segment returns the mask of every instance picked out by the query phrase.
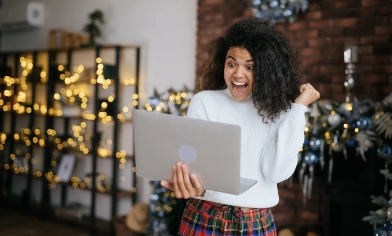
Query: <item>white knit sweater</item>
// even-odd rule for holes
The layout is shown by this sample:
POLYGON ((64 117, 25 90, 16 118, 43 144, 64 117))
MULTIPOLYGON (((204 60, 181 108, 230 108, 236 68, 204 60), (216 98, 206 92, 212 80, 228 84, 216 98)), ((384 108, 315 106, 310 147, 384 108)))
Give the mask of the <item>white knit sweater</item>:
POLYGON ((267 208, 275 206, 279 200, 277 188, 277 183, 284 181, 292 175, 298 162, 298 153, 303 144, 304 139, 305 115, 307 107, 303 105, 292 103, 289 111, 281 113, 280 118, 275 123, 267 124, 263 123, 261 117, 259 116, 250 96, 239 103, 232 98, 229 89, 214 91, 203 91, 196 94, 192 99, 188 109, 187 116, 200 119, 219 122, 239 125, 241 128, 241 177, 258 180, 258 183, 245 192, 239 195, 235 195, 207 190, 205 197, 194 197, 209 201, 229 205, 256 208, 267 208))

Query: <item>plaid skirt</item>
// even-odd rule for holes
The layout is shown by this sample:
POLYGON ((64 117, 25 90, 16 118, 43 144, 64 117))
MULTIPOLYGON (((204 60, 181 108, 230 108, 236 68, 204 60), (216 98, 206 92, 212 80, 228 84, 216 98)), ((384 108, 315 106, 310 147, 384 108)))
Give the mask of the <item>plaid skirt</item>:
POLYGON ((258 209, 254 209, 246 211, 242 211, 239 209, 235 210, 234 207, 226 206, 218 207, 206 201, 191 198, 188 201, 182 217, 178 235, 183 236, 188 236, 195 235, 199 236, 210 235, 224 235, 226 236, 241 235, 277 236, 275 223, 272 214, 271 209, 267 208, 258 209))

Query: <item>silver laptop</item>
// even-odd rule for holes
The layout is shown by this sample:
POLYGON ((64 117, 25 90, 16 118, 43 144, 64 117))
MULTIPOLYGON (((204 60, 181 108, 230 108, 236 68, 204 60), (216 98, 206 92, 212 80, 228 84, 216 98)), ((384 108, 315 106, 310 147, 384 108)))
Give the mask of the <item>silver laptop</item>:
POLYGON ((172 178, 172 166, 179 162, 186 164, 190 172, 197 175, 205 189, 238 195, 242 193, 257 183, 257 180, 253 180, 240 177, 241 130, 240 126, 177 116, 155 112, 150 112, 134 109, 133 114, 136 170, 137 176, 155 180, 166 180, 171 182, 172 178))

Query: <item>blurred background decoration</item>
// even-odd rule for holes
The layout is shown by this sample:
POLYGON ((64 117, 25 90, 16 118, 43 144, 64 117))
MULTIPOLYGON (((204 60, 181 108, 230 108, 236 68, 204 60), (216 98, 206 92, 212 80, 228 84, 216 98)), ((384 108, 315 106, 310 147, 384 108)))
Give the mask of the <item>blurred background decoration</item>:
POLYGON ((293 22, 298 14, 305 12, 308 8, 308 0, 249 0, 252 9, 254 13, 255 17, 265 19, 269 21, 273 24, 280 22, 293 22))

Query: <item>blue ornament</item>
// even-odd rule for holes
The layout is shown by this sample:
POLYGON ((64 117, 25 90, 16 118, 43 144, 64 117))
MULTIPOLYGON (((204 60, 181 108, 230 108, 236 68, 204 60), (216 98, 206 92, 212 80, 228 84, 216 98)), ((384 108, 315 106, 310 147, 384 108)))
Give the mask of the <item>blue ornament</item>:
POLYGON ((366 117, 361 117, 357 120, 356 124, 357 122, 357 127, 362 130, 366 130, 370 128, 371 126, 371 122, 370 118, 366 117))
POLYGON ((303 159, 304 163, 308 164, 309 165, 314 165, 318 163, 319 159, 317 155, 312 152, 308 152, 304 154, 304 158, 303 159))
POLYGON ((309 143, 309 141, 306 137, 304 140, 303 146, 307 146, 309 143))
POLYGON ((347 142, 347 146, 350 147, 355 147, 356 146, 356 142, 355 139, 351 139, 347 142))
POLYGON ((165 212, 162 211, 158 212, 158 216, 161 217, 165 216, 164 215, 164 213, 165 212))
POLYGON ((317 138, 313 137, 313 139, 312 137, 309 143, 310 149, 313 151, 318 151, 320 148, 321 144, 321 140, 317 138))
POLYGON ((392 155, 392 147, 388 145, 385 145, 382 149, 378 149, 377 151, 388 155, 392 155))
POLYGON ((380 227, 375 230, 373 235, 376 236, 392 236, 392 225, 389 223, 388 223, 384 226, 380 227))

